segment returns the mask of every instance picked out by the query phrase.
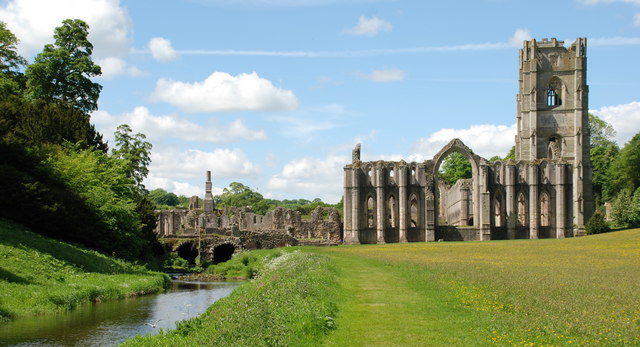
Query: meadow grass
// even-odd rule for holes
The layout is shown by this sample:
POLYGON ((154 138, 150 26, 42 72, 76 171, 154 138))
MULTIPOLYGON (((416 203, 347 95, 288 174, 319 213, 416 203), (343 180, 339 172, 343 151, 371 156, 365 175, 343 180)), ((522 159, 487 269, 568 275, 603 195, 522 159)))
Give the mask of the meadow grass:
POLYGON ((282 252, 279 256, 271 259, 262 269, 258 277, 238 287, 231 295, 216 302, 203 314, 196 318, 179 323, 177 329, 154 336, 136 337, 125 342, 123 346, 316 346, 334 326, 334 320, 337 310, 337 300, 341 297, 336 280, 336 270, 328 258, 320 255, 298 252, 282 252))
POLYGON ((223 280, 246 280, 254 277, 261 272, 264 267, 269 261, 282 255, 284 250, 278 249, 266 249, 264 250, 254 250, 235 254, 231 259, 225 262, 209 266, 206 270, 205 273, 223 280))
POLYGON ((151 293, 163 290, 169 283, 169 278, 164 274, 149 271, 145 268, 112 258, 97 252, 47 238, 29 231, 23 227, 0 219, 0 321, 21 316, 67 311, 83 303, 151 293))
POLYGON ((586 237, 555 240, 524 240, 472 242, 417 243, 317 248, 308 247, 303 250, 329 256, 340 269, 339 281, 345 289, 334 331, 326 339, 325 344, 338 346, 477 345, 545 346, 587 345, 596 346, 640 345, 640 229, 636 229, 586 237))

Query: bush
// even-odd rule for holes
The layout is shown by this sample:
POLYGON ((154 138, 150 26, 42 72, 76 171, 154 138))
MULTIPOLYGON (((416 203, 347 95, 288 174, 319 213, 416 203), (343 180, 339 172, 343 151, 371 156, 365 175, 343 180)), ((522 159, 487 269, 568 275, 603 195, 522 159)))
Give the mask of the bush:
POLYGON ((618 227, 626 228, 640 226, 640 188, 638 188, 633 195, 630 189, 624 189, 618 193, 618 194, 612 202, 612 208, 611 213, 614 224, 618 227))
POLYGON ((206 273, 214 275, 224 279, 250 279, 255 277, 263 268, 265 263, 272 259, 276 258, 283 254, 281 250, 257 250, 255 251, 245 252, 237 254, 229 261, 209 266, 206 271, 206 273))
POLYGON ((607 232, 611 231, 609 226, 605 219, 605 215, 599 208, 592 216, 587 223, 585 227, 587 234, 598 234, 607 232))

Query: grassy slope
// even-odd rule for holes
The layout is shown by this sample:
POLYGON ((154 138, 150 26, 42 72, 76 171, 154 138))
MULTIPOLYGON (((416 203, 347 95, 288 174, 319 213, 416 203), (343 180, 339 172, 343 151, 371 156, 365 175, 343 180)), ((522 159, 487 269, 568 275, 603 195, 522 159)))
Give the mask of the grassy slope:
MULTIPOLYGON (((216 302, 201 316, 181 323, 177 329, 165 334, 134 338, 127 341, 124 346, 316 346, 333 326, 336 307, 334 300, 339 297, 335 269, 327 257, 298 252, 284 254, 273 259, 262 268, 259 277, 240 286, 231 295, 216 302)), ((251 253, 262 257, 269 253, 251 253)))
POLYGON ((531 240, 476 242, 419 243, 321 248, 306 248, 306 250, 327 255, 335 261, 341 273, 340 280, 347 296, 340 306, 336 330, 329 335, 326 344, 339 346, 440 345, 521 345, 529 346, 570 345, 640 345, 640 229, 579 238, 558 240, 531 240))
POLYGON ((14 224, 0 219, 0 320, 13 317, 68 310, 83 302, 103 300, 159 291, 169 283, 166 275, 149 271, 144 268, 111 258, 99 253, 43 237, 14 224))

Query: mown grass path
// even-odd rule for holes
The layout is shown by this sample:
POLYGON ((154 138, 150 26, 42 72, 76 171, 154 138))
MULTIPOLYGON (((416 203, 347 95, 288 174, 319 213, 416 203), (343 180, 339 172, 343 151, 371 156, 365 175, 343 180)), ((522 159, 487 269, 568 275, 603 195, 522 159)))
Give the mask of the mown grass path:
POLYGON ((346 294, 346 301, 337 323, 338 329, 330 334, 326 342, 328 346, 413 346, 436 345, 468 345, 475 342, 475 335, 468 333, 475 328, 468 325, 474 316, 473 312, 446 297, 441 289, 434 282, 422 281, 417 277, 408 279, 406 269, 392 264, 356 257, 341 255, 333 255, 332 257, 341 270, 341 276, 346 294))
POLYGON ((640 229, 636 229, 586 237, 555 240, 526 240, 471 242, 422 243, 348 246, 302 249, 327 255, 337 264, 344 292, 336 322, 337 329, 328 334, 325 344, 340 346, 378 346, 403 345, 435 346, 454 345, 554 346, 640 346, 640 229))

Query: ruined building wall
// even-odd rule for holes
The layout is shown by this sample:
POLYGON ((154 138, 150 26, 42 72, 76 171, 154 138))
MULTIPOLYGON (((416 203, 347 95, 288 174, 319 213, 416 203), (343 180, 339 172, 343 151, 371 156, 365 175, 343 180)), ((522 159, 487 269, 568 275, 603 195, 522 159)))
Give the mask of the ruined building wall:
POLYGON ((448 189, 441 191, 442 196, 441 203, 442 208, 445 212, 445 216, 447 224, 454 225, 464 225, 468 226, 473 225, 473 201, 471 197, 472 193, 471 192, 473 181, 472 179, 461 179, 448 189))

